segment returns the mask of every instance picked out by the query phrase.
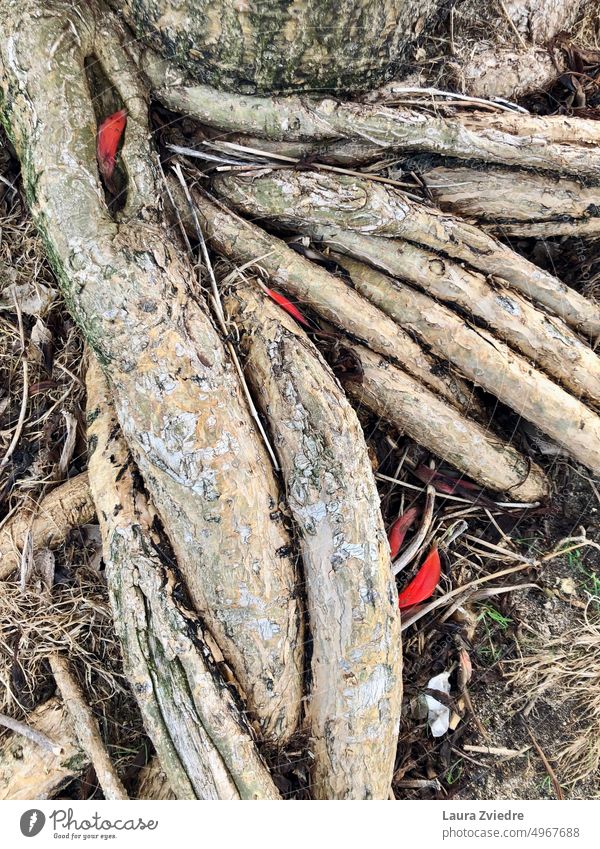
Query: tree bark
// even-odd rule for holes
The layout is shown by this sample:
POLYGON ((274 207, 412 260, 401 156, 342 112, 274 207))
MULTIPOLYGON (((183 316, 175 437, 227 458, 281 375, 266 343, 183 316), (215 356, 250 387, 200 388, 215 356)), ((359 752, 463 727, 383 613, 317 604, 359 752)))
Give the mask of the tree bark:
POLYGON ((295 229, 321 225, 366 235, 405 240, 422 245, 466 263, 475 269, 496 277, 562 318, 565 322, 595 339, 600 336, 600 306, 566 286, 562 281, 528 261, 487 233, 455 216, 428 207, 411 199, 393 187, 353 176, 298 172, 285 169, 271 169, 263 172, 217 176, 212 183, 218 192, 246 214, 277 222, 295 229))
POLYGON ((190 264, 166 235, 159 208, 160 190, 153 151, 148 143, 147 102, 105 9, 92 3, 85 6, 57 0, 41 9, 35 0, 2 0, 0 59, 3 119, 22 163, 24 182, 34 219, 44 238, 66 302, 110 376, 120 424, 164 522, 192 601, 219 643, 267 737, 283 742, 297 726, 300 707, 302 638, 293 562, 288 554, 289 539, 278 511, 279 492, 266 451, 252 422, 236 375, 205 308, 187 295, 194 273, 190 264), (129 179, 124 215, 114 220, 105 202, 97 170, 94 143, 96 121, 84 69, 84 57, 100 53, 105 70, 128 103, 129 115, 122 157, 129 179))
POLYGON ((360 424, 337 381, 298 325, 276 306, 266 300, 255 283, 237 283, 225 302, 226 311, 240 329, 248 379, 269 424, 286 482, 287 502, 299 531, 312 642, 312 684, 306 713, 314 756, 313 793, 321 799, 387 799, 392 777, 400 714, 402 658, 397 593, 391 572, 389 548, 380 512, 378 494, 360 424))
POLYGON ((109 590, 117 632, 122 645, 128 680, 139 704, 146 728, 176 797, 205 799, 278 798, 278 793, 256 748, 251 729, 216 669, 194 612, 188 608, 174 568, 159 556, 162 540, 153 528, 155 515, 152 505, 134 483, 135 471, 108 395, 108 387, 97 362, 92 357, 87 375, 90 456, 89 461, 90 479, 101 527, 109 590))
POLYGON ((201 0, 175 4, 169 0, 126 0, 113 4, 120 9, 136 34, 197 79, 220 88, 242 91, 367 91, 391 77, 417 35, 416 21, 422 23, 443 5, 441 0, 278 0, 233 3, 228 0, 201 0))

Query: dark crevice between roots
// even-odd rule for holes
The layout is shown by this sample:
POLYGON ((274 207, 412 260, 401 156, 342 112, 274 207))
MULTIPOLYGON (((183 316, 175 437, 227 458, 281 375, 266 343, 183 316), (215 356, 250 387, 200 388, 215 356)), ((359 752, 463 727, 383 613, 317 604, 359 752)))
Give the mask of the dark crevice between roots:
MULTIPOLYGON (((89 54, 84 61, 84 68, 97 127, 98 129, 105 119, 119 110, 126 107, 118 89, 111 81, 96 54, 89 54)), ((116 219, 118 213, 123 210, 127 202, 128 188, 128 176, 125 168, 121 162, 119 155, 117 155, 115 169, 109 184, 104 179, 99 169, 99 175, 104 191, 106 205, 112 217, 116 219)), ((119 150, 122 148, 126 130, 120 142, 119 150)))

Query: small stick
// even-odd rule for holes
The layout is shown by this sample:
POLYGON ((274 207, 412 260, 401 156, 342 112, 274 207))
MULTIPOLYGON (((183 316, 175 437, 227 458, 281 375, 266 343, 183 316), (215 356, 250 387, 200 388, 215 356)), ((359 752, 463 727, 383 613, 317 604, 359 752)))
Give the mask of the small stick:
POLYGON ((496 755, 507 758, 511 758, 521 756, 531 749, 531 745, 518 750, 501 747, 480 746, 464 744, 463 749, 466 751, 481 754, 487 754, 496 755))
POLYGON ((471 588, 499 577, 521 571, 528 567, 531 564, 519 564, 518 566, 503 570, 483 577, 475 580, 453 590, 438 598, 411 614, 405 615, 403 618, 401 630, 404 631, 415 622, 434 609, 448 602, 448 600, 462 593, 471 588))
POLYGON ((422 519, 421 524, 417 533, 404 552, 393 562, 392 567, 393 574, 396 575, 408 565, 417 553, 420 547, 424 541, 431 526, 433 518, 433 512, 435 500, 435 490, 433 486, 428 485, 426 491, 426 502, 422 519))
POLYGON ((555 772, 542 749, 538 743, 533 733, 530 729, 527 723, 523 720, 525 728, 537 752, 540 757, 551 780, 558 800, 563 800, 564 796, 562 790, 555 772))
POLYGON ((78 741, 82 748, 89 757, 105 797, 109 800, 127 800, 128 796, 122 783, 109 757, 100 735, 97 723, 86 701, 86 697, 73 677, 67 659, 55 653, 49 658, 51 669, 66 706, 73 720, 78 741))
POLYGON ((58 757, 63 752, 63 748, 58 744, 41 732, 22 722, 0 713, 0 725, 9 729, 15 733, 25 737, 58 757))
POLYGON ((518 40, 520 45, 523 49, 527 49, 527 45, 511 17, 503 1, 504 0, 498 0, 498 3, 509 25, 513 31, 518 40))

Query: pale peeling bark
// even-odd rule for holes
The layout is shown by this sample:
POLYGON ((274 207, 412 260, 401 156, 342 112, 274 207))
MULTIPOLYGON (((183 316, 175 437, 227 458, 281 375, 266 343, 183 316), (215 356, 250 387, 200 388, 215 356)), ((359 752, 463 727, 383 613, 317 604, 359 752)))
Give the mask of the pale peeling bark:
POLYGON ((463 417, 401 370, 363 346, 347 341, 348 345, 360 361, 363 371, 362 379, 345 381, 345 388, 357 401, 431 451, 442 460, 487 488, 509 494, 511 498, 527 502, 543 501, 549 494, 549 484, 541 469, 488 429, 463 417))
POLYGON ((462 318, 434 300, 360 263, 348 262, 348 266, 357 287, 396 320, 412 330, 417 337, 427 342, 434 352, 444 351, 447 357, 467 376, 553 438, 582 463, 595 471, 600 470, 600 418, 577 399, 565 391, 486 331, 469 326, 462 318))
POLYGON ((595 121, 577 118, 516 116, 506 112, 494 117, 484 113, 463 113, 449 119, 415 111, 368 104, 342 103, 331 99, 313 100, 291 96, 283 98, 255 97, 218 91, 208 86, 188 85, 163 62, 148 52, 143 58, 143 65, 150 78, 156 97, 172 111, 185 113, 216 129, 287 142, 319 142, 343 139, 371 143, 380 151, 419 151, 519 168, 547 171, 600 181, 600 151, 597 147, 600 130, 595 121))
POLYGON ((89 765, 89 758, 81 749, 77 741, 71 718, 64 704, 57 698, 52 698, 30 712, 26 723, 60 746, 62 750, 60 754, 54 754, 42 748, 30 739, 15 733, 7 734, 0 743, 0 800, 27 800, 52 798, 71 780, 78 777, 89 765))
MULTIPOLYGON (((94 54, 95 4, 47 3, 42 12, 36 1, 1 0, 0 65, 3 119, 22 163, 24 181, 35 222, 42 233, 68 307, 110 375, 120 424, 165 526, 191 599, 221 647, 267 737, 284 741, 295 729, 300 710, 302 640, 293 564, 285 552, 290 541, 277 511, 279 492, 264 446, 253 424, 234 369, 204 307, 188 297, 194 271, 160 222, 158 180, 153 168, 154 154, 148 143, 147 108, 141 89, 127 98, 129 113, 122 158, 128 173, 130 195, 122 217, 114 221, 105 204, 95 160, 95 118, 83 68, 84 56, 94 54)), ((113 84, 135 89, 135 76, 121 73, 125 57, 111 28, 108 13, 102 8, 101 52, 110 67, 120 69, 113 84)))
POLYGON ((229 0, 197 0, 185 3, 162 0, 124 0, 113 4, 121 10, 137 36, 159 49, 170 62, 174 62, 202 81, 239 91, 310 90, 366 91, 391 75, 417 34, 415 27, 442 6, 442 0, 290 0, 235 2, 229 0))
POLYGON ((220 253, 241 264, 254 262, 266 272, 276 286, 293 295, 328 321, 364 342, 372 349, 395 361, 441 396, 462 410, 477 415, 483 415, 480 405, 467 383, 450 373, 441 377, 438 363, 430 357, 400 328, 384 314, 330 273, 301 256, 279 239, 237 216, 225 208, 216 205, 198 192, 194 192, 194 203, 212 247, 220 253))
POLYGON ((159 555, 160 540, 152 529, 154 513, 144 495, 135 488, 133 464, 108 396, 108 388, 97 362, 92 358, 87 375, 88 407, 89 474, 102 532, 109 592, 117 631, 122 646, 128 681, 138 702, 147 729, 174 794, 181 799, 279 798, 277 791, 258 752, 249 726, 215 667, 194 612, 184 605, 177 574, 159 555))
MULTIPOLYGON (((418 286, 438 301, 457 306, 465 313, 484 322, 491 332, 531 360, 536 366, 555 378, 576 397, 583 397, 600 404, 600 360, 594 351, 561 321, 534 308, 530 302, 502 286, 499 281, 488 281, 482 276, 446 259, 408 243, 391 243, 387 240, 366 238, 352 233, 338 232, 332 235, 323 234, 327 243, 367 262, 389 270, 393 275, 418 286)), ((392 280, 367 265, 336 255, 342 266, 349 270, 357 290, 408 330, 414 332, 413 322, 416 309, 427 316, 439 308, 438 303, 396 280, 392 280)), ((453 322, 463 323, 461 318, 453 315, 453 322)), ((427 332, 423 330, 423 341, 427 341, 427 332)))
POLYGON ((246 357, 246 373, 263 414, 267 417, 286 483, 287 503, 299 531, 312 644, 312 685, 306 709, 314 759, 313 792, 318 799, 387 799, 392 779, 401 704, 401 650, 397 593, 392 577, 389 550, 379 506, 379 498, 360 424, 337 381, 298 325, 263 295, 256 283, 239 283, 224 302, 228 315, 242 331, 240 346, 246 357))
POLYGON ((525 259, 489 234, 459 218, 416 202, 391 186, 356 177, 279 169, 245 174, 226 174, 215 177, 213 183, 218 193, 246 214, 278 222, 294 229, 306 229, 313 225, 335 227, 370 236, 405 239, 428 247, 469 264, 473 268, 497 277, 560 317, 571 326, 595 337, 600 336, 600 306, 566 286, 562 281, 525 259))
POLYGON ((65 540, 72 528, 91 522, 96 514, 89 487, 88 474, 85 472, 68 480, 48 493, 38 505, 32 505, 31 510, 21 510, 5 524, 0 533, 0 579, 6 579, 19 565, 22 551, 28 533, 31 532, 31 540, 34 551, 43 548, 58 548, 65 540))
POLYGON ((459 91, 483 98, 503 98, 509 100, 517 100, 533 91, 541 89, 555 80, 558 74, 566 65, 560 54, 554 58, 548 49, 535 45, 527 45, 526 49, 511 47, 502 47, 472 42, 461 49, 462 45, 458 45, 458 56, 447 63, 446 72, 459 91))
POLYGON ((586 187, 573 180, 521 172, 517 175, 501 169, 439 166, 423 170, 420 175, 433 199, 442 210, 476 221, 486 229, 501 236, 550 237, 563 235, 600 236, 600 188, 586 187))

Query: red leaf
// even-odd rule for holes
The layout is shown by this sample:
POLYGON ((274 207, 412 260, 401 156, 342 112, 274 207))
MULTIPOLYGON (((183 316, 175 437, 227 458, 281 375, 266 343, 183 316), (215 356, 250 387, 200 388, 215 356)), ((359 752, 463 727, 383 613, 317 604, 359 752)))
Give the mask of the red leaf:
POLYGON ((440 579, 441 573, 441 566, 440 559, 437 547, 433 547, 414 578, 399 595, 399 608, 402 609, 419 603, 430 597, 433 593, 440 579))
POLYGON ((309 322, 295 305, 290 302, 285 296, 269 288, 265 287, 265 291, 271 299, 292 316, 298 322, 308 327, 311 326, 309 322))
POLYGON ((416 517, 418 512, 416 508, 410 508, 397 519, 392 525, 388 533, 388 539, 391 557, 393 559, 397 556, 404 540, 406 533, 413 523, 416 517))
POLYGON ((100 172, 105 182, 109 182, 114 171, 116 154, 119 143, 125 129, 127 121, 127 110, 121 109, 106 118, 99 127, 97 135, 97 156, 100 172))

